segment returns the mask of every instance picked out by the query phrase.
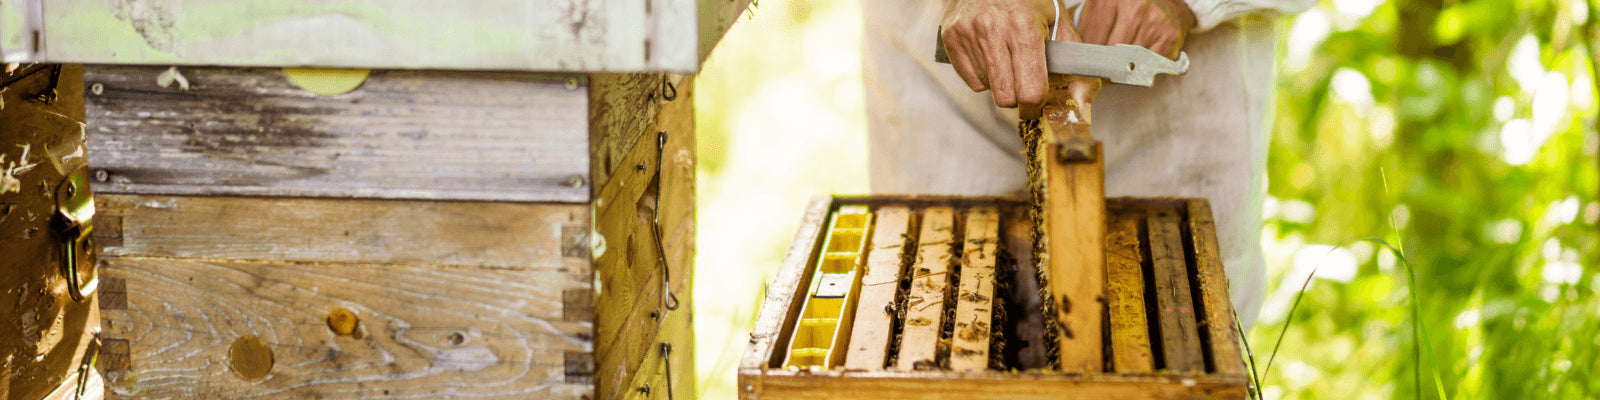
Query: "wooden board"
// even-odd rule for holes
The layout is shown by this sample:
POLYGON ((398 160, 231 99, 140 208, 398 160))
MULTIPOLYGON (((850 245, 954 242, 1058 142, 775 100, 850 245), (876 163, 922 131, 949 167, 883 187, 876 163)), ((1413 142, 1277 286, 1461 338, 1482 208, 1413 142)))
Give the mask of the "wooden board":
POLYGON ((1093 160, 1067 161, 1058 156, 1069 141, 1077 139, 1092 141, 1086 128, 1073 124, 1058 124, 1051 122, 1046 124, 1039 149, 1046 192, 1044 230, 1048 238, 1046 263, 1050 269, 1050 292, 1057 325, 1058 365, 1062 371, 1094 372, 1103 370, 1102 338, 1105 280, 1105 229, 1104 158, 1100 156, 1100 142, 1092 142, 1093 160))
POLYGON ((908 239, 913 239, 908 233, 913 225, 910 210, 903 206, 881 207, 874 211, 875 219, 867 262, 862 280, 857 312, 848 344, 849 348, 845 360, 845 368, 855 370, 883 370, 887 361, 889 344, 893 337, 893 324, 895 316, 895 302, 904 267, 905 256, 908 249, 908 239))
POLYGON ((881 372, 829 371, 810 373, 773 369, 771 370, 742 372, 740 378, 741 398, 770 400, 775 399, 916 399, 939 400, 1036 399, 1040 400, 1163 399, 1244 399, 1247 393, 1242 383, 1244 376, 1143 374, 1097 375, 1028 372, 1023 373, 985 372, 961 373, 947 371, 881 372))
POLYGON ((701 4, 697 18, 700 35, 699 43, 700 59, 703 62, 715 48, 715 44, 728 32, 732 25, 743 17, 752 4, 752 0, 726 0, 724 1, 700 1, 701 4))
POLYGON ((1205 364, 1195 320, 1194 306, 1179 223, 1180 215, 1169 209, 1150 210, 1147 217, 1154 282, 1157 320, 1165 369, 1182 372, 1205 372, 1205 364))
POLYGON ((585 280, 593 273, 589 261, 590 210, 583 205, 292 198, 244 198, 102 195, 97 198, 100 228, 95 231, 106 256, 149 256, 218 259, 460 266, 563 272, 585 280))
MULTIPOLYGON (((637 264, 631 267, 650 272, 647 279, 636 290, 614 287, 602 290, 601 302, 597 302, 596 333, 600 339, 597 349, 599 370, 596 375, 596 386, 603 399, 628 390, 625 385, 635 377, 652 348, 650 339, 670 329, 665 325, 670 317, 690 314, 689 300, 692 296, 689 272, 674 271, 670 288, 676 295, 681 307, 677 310, 667 310, 663 302, 660 281, 663 272, 654 261, 654 243, 642 242, 637 249, 637 264), (624 309, 623 303, 632 304, 624 309)), ((690 265, 692 253, 684 245, 693 238, 687 236, 678 236, 668 240, 668 261, 673 266, 690 265)), ((678 350, 693 350, 690 344, 678 344, 678 350)))
POLYGON ((85 74, 89 146, 98 192, 124 194, 231 195, 551 202, 583 203, 590 200, 586 87, 578 77, 509 73, 430 71, 375 71, 354 92, 324 97, 296 87, 277 69, 179 68, 187 83, 157 84, 166 69, 157 67, 89 67, 85 74))
POLYGON ((1108 222, 1107 248, 1106 253, 1107 275, 1108 323, 1110 334, 1113 370, 1120 373, 1153 372, 1154 363, 1149 333, 1149 322, 1146 311, 1144 268, 1144 259, 1141 249, 1144 236, 1141 228, 1143 213, 1129 211, 1121 213, 1113 213, 1108 222))
POLYGON ((1216 372, 1242 374, 1247 372, 1239 344, 1239 333, 1235 324, 1226 276, 1220 256, 1220 247, 1211 210, 1208 202, 1202 199, 1192 199, 1185 202, 1189 236, 1193 242, 1190 254, 1195 263, 1197 285, 1201 299, 1197 304, 1203 307, 1202 334, 1210 348, 1212 370, 1216 372))
POLYGON ((655 132, 650 129, 657 124, 658 115, 667 104, 681 100, 666 100, 673 91, 686 98, 690 88, 686 81, 684 85, 674 85, 675 90, 669 90, 663 82, 674 82, 668 74, 591 74, 588 81, 590 90, 588 99, 589 105, 590 174, 595 188, 606 188, 613 173, 625 173, 619 169, 630 157, 630 152, 640 140, 653 143, 655 132))
POLYGON ((53 0, 32 2, 36 10, 0 6, 7 25, 0 26, 0 48, 6 51, 8 62, 55 62, 59 63, 266 66, 302 66, 417 69, 555 71, 660 71, 695 72, 709 51, 744 10, 751 0, 706 1, 676 0, 598 2, 574 0, 364 0, 336 2, 305 0, 148 0, 108 3, 95 0, 53 0), (39 47, 25 39, 38 33, 39 47), (29 15, 23 10, 40 12, 42 16, 29 15))
POLYGON ((37 400, 64 383, 88 353, 90 334, 99 324, 91 296, 85 303, 72 300, 60 271, 58 235, 52 233, 51 222, 57 207, 54 194, 67 175, 84 163, 81 67, 63 65, 55 87, 56 100, 49 103, 29 98, 50 90, 51 71, 47 66, 21 66, 14 72, 0 72, 0 79, 14 81, 0 93, 0 167, 0 213, 0 272, 0 307, 4 307, 4 323, 0 325, 0 398, 37 400))
MULTIPOLYGON (((605 131, 604 147, 625 142, 633 145, 612 161, 614 171, 597 192, 593 205, 597 218, 596 232, 605 249, 594 257, 600 285, 596 298, 599 371, 596 382, 600 398, 614 398, 627 392, 652 349, 650 339, 666 332, 665 323, 672 315, 688 314, 695 238, 694 199, 694 150, 692 93, 686 81, 676 100, 662 103, 651 120, 636 129, 618 132, 619 125, 595 126, 597 137, 605 131), (670 272, 671 291, 681 304, 678 311, 665 309, 661 284, 665 271, 657 260, 657 243, 651 228, 658 212, 660 216, 662 239, 670 272), (665 148, 658 144, 658 133, 666 133, 665 148), (622 140, 624 135, 636 135, 632 140, 622 140)), ((693 353, 692 342, 679 341, 676 351, 686 355, 693 353)), ((693 332, 685 324, 679 330, 693 332)))
POLYGON ((399 398, 458 396, 478 398, 576 398, 592 394, 591 384, 567 382, 586 378, 588 371, 568 369, 568 360, 593 359, 592 322, 566 312, 567 291, 588 289, 589 282, 561 272, 322 263, 295 263, 128 257, 108 257, 102 275, 125 282, 125 304, 103 304, 107 358, 126 361, 102 365, 112 397, 163 398, 241 398, 249 396, 399 398), (240 371, 262 366, 238 356, 230 349, 247 336, 257 337, 271 353, 271 370, 252 383, 240 371), (329 317, 342 308, 358 318, 341 335, 329 317), (127 354, 111 354, 112 348, 127 349, 127 354))
POLYGON ((1001 328, 993 325, 995 300, 997 251, 998 245, 999 214, 995 207, 975 207, 966 211, 964 243, 961 258, 961 268, 951 348, 949 369, 956 371, 973 371, 988 369, 992 330, 1001 328))
POLYGON ((954 211, 949 207, 931 207, 924 210, 922 216, 922 225, 918 238, 917 258, 910 271, 912 282, 904 304, 906 311, 900 349, 895 370, 906 370, 938 368, 939 344, 945 316, 945 303, 949 301, 951 276, 950 271, 953 258, 951 252, 955 230, 954 211))
POLYGON ((794 319, 789 317, 797 314, 803 301, 802 288, 809 288, 810 278, 807 269, 814 262, 828 214, 834 203, 833 198, 826 196, 817 196, 812 199, 805 210, 794 241, 788 249, 778 272, 779 278, 770 285, 758 316, 748 345, 739 365, 739 370, 757 370, 780 364, 785 353, 773 349, 785 347, 789 341, 788 333, 793 331, 794 319))
MULTIPOLYGON (((611 393, 604 394, 602 398, 645 399, 663 399, 668 398, 666 391, 671 390, 671 399, 696 399, 693 354, 684 350, 693 348, 693 332, 690 326, 690 315, 686 313, 672 313, 667 316, 660 329, 641 353, 644 357, 640 362, 637 370, 626 385, 611 393), (661 343, 671 344, 670 352, 663 355, 661 343), (667 375, 668 366, 671 370, 671 380, 667 375)), ((685 307, 689 305, 691 301, 685 300, 685 307)))

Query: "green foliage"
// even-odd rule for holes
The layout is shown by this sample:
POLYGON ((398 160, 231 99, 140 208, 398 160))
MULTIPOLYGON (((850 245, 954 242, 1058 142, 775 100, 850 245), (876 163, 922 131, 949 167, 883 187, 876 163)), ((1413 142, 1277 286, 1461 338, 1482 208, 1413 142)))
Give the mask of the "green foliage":
POLYGON ((1286 23, 1274 135, 1269 156, 1268 252, 1275 285, 1261 322, 1249 335, 1260 363, 1286 323, 1287 335, 1265 388, 1266 398, 1550 398, 1593 398, 1600 395, 1595 373, 1600 366, 1600 308, 1596 219, 1600 219, 1597 197, 1595 59, 1600 20, 1594 0, 1480 0, 1460 2, 1428 0, 1383 3, 1364 16, 1358 6, 1328 2, 1286 23), (1341 243, 1375 235, 1402 246, 1417 276, 1413 288, 1393 257, 1368 245, 1350 245, 1357 271, 1348 282, 1324 278, 1310 287, 1291 320, 1283 314, 1305 277, 1287 266, 1317 243, 1341 243), (1414 340, 1413 290, 1427 331, 1420 344, 1414 340))

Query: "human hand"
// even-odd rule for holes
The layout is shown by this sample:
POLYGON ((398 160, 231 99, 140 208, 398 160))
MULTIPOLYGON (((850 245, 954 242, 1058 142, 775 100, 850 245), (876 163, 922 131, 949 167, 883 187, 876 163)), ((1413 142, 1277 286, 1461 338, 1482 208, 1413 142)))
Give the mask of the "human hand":
MULTIPOLYGON (((1040 116, 1040 104, 1044 101, 1048 75, 1043 43, 1056 19, 1056 5, 1050 0, 947 0, 941 24, 941 38, 953 67, 966 84, 976 93, 990 89, 995 105, 1007 108, 1018 107, 1021 119, 1035 119, 1040 116)), ((1070 25, 1059 30, 1058 35, 1072 41, 1078 41, 1070 25)))
POLYGON ((1079 22, 1078 30, 1084 40, 1089 43, 1105 45, 1130 44, 1142 46, 1176 60, 1188 34, 1196 25, 1196 16, 1183 0, 1085 0, 1079 22))

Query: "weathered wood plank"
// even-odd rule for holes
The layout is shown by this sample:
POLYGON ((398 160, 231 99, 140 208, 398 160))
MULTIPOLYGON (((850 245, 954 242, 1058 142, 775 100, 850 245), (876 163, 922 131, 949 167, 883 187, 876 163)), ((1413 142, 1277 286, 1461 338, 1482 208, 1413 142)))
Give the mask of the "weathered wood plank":
POLYGON ((57 189, 77 167, 84 165, 82 75, 80 66, 62 66, 55 84, 55 102, 38 101, 32 95, 50 93, 52 70, 49 66, 20 67, 13 71, 0 72, 0 77, 13 83, 0 91, 0 166, 0 272, 0 302, 6 322, 0 325, 0 378, 0 398, 21 399, 40 399, 59 385, 80 365, 92 336, 84 334, 98 329, 99 319, 95 312, 93 294, 85 303, 72 300, 59 271, 60 236, 52 233, 51 222, 56 209, 57 189))
POLYGON ((589 201, 587 142, 587 89, 584 80, 537 74, 433 71, 374 71, 356 91, 332 96, 320 96, 293 85, 278 69, 186 68, 179 70, 187 83, 157 84, 165 69, 153 67, 89 67, 86 72, 89 148, 98 177, 97 192, 124 194, 237 195, 517 201, 578 203, 589 201))
POLYGON ((878 208, 874 213, 875 220, 870 244, 871 248, 862 280, 860 298, 844 364, 846 369, 861 370, 883 370, 887 361, 889 344, 893 337, 894 305, 904 267, 903 263, 908 247, 909 231, 912 222, 910 210, 902 205, 878 208))
MULTIPOLYGON (((662 323, 661 316, 688 312, 686 307, 675 311, 665 310, 660 286, 665 272, 657 259, 657 246, 651 225, 659 212, 673 294, 686 304, 690 294, 694 247, 694 149, 692 100, 686 88, 678 100, 666 104, 649 128, 633 132, 642 136, 619 162, 631 166, 617 169, 613 179, 607 181, 596 197, 594 208, 599 216, 596 228, 608 250, 596 255, 595 262, 603 285, 596 302, 600 313, 595 327, 600 341, 597 348, 601 369, 598 382, 602 399, 631 390, 627 386, 647 351, 650 341, 662 323), (659 147, 657 133, 666 133, 665 148, 659 147)), ((692 347, 679 344, 679 351, 692 351, 692 347)))
POLYGON ((662 171, 658 199, 658 210, 662 216, 662 235, 667 236, 667 256, 670 267, 670 286, 680 303, 680 309, 668 313, 668 318, 682 318, 681 325, 664 327, 652 343, 670 342, 672 349, 670 353, 671 381, 666 383, 675 399, 692 399, 697 397, 695 358, 693 290, 697 247, 696 192, 696 166, 697 160, 694 118, 694 95, 692 79, 685 79, 679 86, 679 98, 665 108, 658 124, 659 129, 667 134, 665 151, 660 167, 662 171))
POLYGON ((999 303, 995 300, 997 251, 998 246, 999 212, 993 207, 975 207, 966 212, 966 219, 961 273, 958 292, 950 359, 950 369, 956 371, 971 371, 987 369, 989 362, 992 330, 1002 328, 993 324, 994 307, 999 303))
POLYGON ((945 316, 944 307, 950 293, 950 269, 953 258, 951 252, 954 230, 954 213, 950 207, 931 207, 923 210, 922 225, 918 238, 917 260, 911 269, 912 283, 906 298, 906 309, 896 369, 907 370, 937 368, 940 337, 945 316))
MULTIPOLYGON (((632 150, 637 148, 636 143, 642 140, 653 144, 654 137, 650 128, 656 124, 658 114, 667 104, 666 95, 671 94, 663 84, 666 74, 589 74, 588 79, 589 87, 588 110, 590 174, 594 187, 603 189, 595 192, 597 196, 608 186, 613 174, 628 173, 618 169, 628 163, 632 150)), ((688 85, 682 85, 680 92, 689 90, 688 85)))
MULTIPOLYGON (((692 287, 689 272, 674 271, 670 288, 679 301, 679 310, 666 310, 660 283, 664 272, 656 262, 654 242, 645 241, 635 248, 634 263, 630 267, 648 272, 647 277, 637 288, 607 287, 600 297, 608 302, 597 304, 596 332, 600 341, 597 350, 599 370, 596 385, 603 398, 611 398, 615 394, 630 390, 624 385, 633 379, 642 361, 651 348, 650 339, 658 335, 667 319, 674 316, 690 314, 689 300, 692 296, 688 289, 692 287)), ((687 246, 693 239, 692 230, 668 239, 668 262, 674 266, 687 266, 692 260, 692 249, 687 246)), ((647 237, 649 233, 638 233, 638 237, 647 237)), ((602 269, 616 268, 603 266, 602 269)))
POLYGON ((1166 370, 1181 372, 1205 372, 1205 365, 1195 320, 1194 306, 1180 227, 1180 217, 1173 208, 1161 207, 1148 210, 1147 221, 1156 299, 1156 316, 1166 370))
POLYGON ((112 257, 106 260, 104 275, 126 280, 128 309, 104 311, 105 338, 129 340, 128 370, 104 370, 114 397, 240 398, 254 396, 396 398, 463 396, 477 398, 576 398, 592 395, 592 385, 567 382, 588 379, 582 360, 592 360, 592 321, 564 319, 564 293, 589 287, 589 282, 560 272, 363 265, 335 263, 289 263, 112 257), (233 347, 249 342, 245 337, 258 337, 272 360, 267 365, 242 359, 233 347), (242 379, 253 367, 267 369, 254 383, 242 379), (575 360, 580 368, 568 368, 575 360))
POLYGON ((670 389, 673 399, 696 399, 694 392, 695 382, 692 352, 684 352, 693 348, 693 335, 688 313, 673 313, 666 316, 659 330, 641 353, 643 357, 627 385, 614 394, 605 394, 602 398, 645 399, 662 399, 668 397, 665 391, 670 389), (671 347, 669 354, 663 354, 661 343, 669 343, 671 347), (665 359, 670 357, 671 381, 667 379, 666 368, 669 362, 665 359))
MULTIPOLYGON (((651 219, 639 220, 641 198, 647 194, 671 193, 670 201, 663 202, 665 216, 673 218, 685 218, 692 216, 694 151, 693 128, 693 102, 686 88, 682 99, 668 103, 655 112, 652 120, 638 128, 622 133, 615 132, 593 151, 613 152, 609 146, 626 142, 632 145, 614 156, 595 156, 611 163, 612 171, 604 172, 606 177, 596 181, 604 183, 596 192, 593 202, 597 217, 597 230, 608 243, 623 243, 633 231, 635 226, 651 219), (624 141, 620 134, 636 135, 630 140, 624 141), (661 134, 665 134, 665 148, 658 141, 661 134), (668 169, 658 171, 659 163, 665 163, 668 169), (665 182, 656 182, 658 173, 665 182)), ((622 252, 595 254, 599 263, 609 263, 622 252)), ((597 132, 614 130, 615 126, 597 127, 597 132)))
POLYGON ((886 371, 822 371, 814 373, 772 369, 768 370, 740 370, 740 399, 913 399, 942 400, 1035 399, 1039 400, 1162 399, 1216 399, 1241 400, 1246 398, 1245 375, 1141 374, 1064 374, 1056 372, 1023 372, 1019 373, 983 372, 958 373, 949 371, 914 371, 908 372, 886 371))
POLYGON ((1044 230, 1046 237, 1051 299, 1056 302, 1054 309, 1057 324, 1058 362, 1061 371, 1097 372, 1103 369, 1102 319, 1105 308, 1103 297, 1105 286, 1105 227, 1104 158, 1099 156, 1101 144, 1090 137, 1086 127, 1076 124, 1050 122, 1046 124, 1038 149, 1046 192, 1044 230), (1070 145, 1092 143, 1075 150, 1090 152, 1089 160, 1064 160, 1064 154, 1070 145))
POLYGON ((218 259, 470 266, 567 272, 584 279, 592 272, 589 253, 590 209, 585 205, 325 199, 102 195, 96 198, 101 215, 121 228, 105 231, 103 254, 113 256, 150 256, 218 259))
POLYGON ((699 26, 699 55, 702 62, 708 57, 722 37, 728 32, 732 25, 744 15, 752 0, 730 0, 726 1, 701 1, 697 18, 699 26))
POLYGON ((774 348, 787 345, 801 301, 796 301, 797 297, 803 298, 802 288, 809 288, 809 277, 806 272, 811 265, 817 252, 826 220, 834 202, 833 197, 817 196, 812 199, 804 213, 794 240, 788 250, 777 274, 777 278, 769 288, 753 328, 750 342, 740 363, 740 369, 760 369, 780 365, 785 354, 775 354, 774 348))
POLYGON ((26 41, 0 44, 25 60, 95 64, 150 64, 264 66, 313 66, 415 69, 560 71, 660 71, 693 72, 749 1, 695 1, 691 0, 598 2, 570 0, 484 0, 462 1, 428 0, 369 0, 337 2, 298 0, 149 0, 109 5, 90 0, 56 0, 42 3, 43 20, 49 22, 6 28, 37 30, 47 47, 35 49, 26 41), (705 22, 703 16, 718 17, 705 22))
POLYGON ((1145 284, 1141 246, 1140 224, 1144 213, 1125 211, 1120 213, 1111 213, 1108 225, 1107 250, 1107 277, 1108 321, 1110 332, 1113 370, 1120 373, 1153 372, 1154 364, 1146 313, 1145 284))
POLYGON ((1196 264, 1199 293, 1204 311, 1201 325, 1208 335, 1214 373, 1244 374, 1246 368, 1239 346, 1239 333, 1236 328, 1228 287, 1227 275, 1220 257, 1220 245, 1217 237, 1215 224, 1209 204, 1205 199, 1190 199, 1186 203, 1188 229, 1192 243, 1192 256, 1196 264))

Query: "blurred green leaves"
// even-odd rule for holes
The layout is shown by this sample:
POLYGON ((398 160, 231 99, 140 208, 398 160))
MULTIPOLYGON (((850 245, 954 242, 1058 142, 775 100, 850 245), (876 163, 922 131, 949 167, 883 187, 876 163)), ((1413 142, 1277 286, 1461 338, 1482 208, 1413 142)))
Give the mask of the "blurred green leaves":
POLYGON ((1415 396, 1420 371, 1422 397, 1438 398, 1428 360, 1416 356, 1409 294, 1414 290, 1443 389, 1450 398, 1595 398, 1600 392, 1593 375, 1600 366, 1600 308, 1596 222, 1599 218, 1597 153, 1594 43, 1600 43, 1594 0, 1392 1, 1362 16, 1339 1, 1329 1, 1285 23, 1274 138, 1270 148, 1267 252, 1275 284, 1258 327, 1251 334, 1259 359, 1287 324, 1284 346, 1264 391, 1268 398, 1407 398, 1415 396), (1359 273, 1347 283, 1331 280, 1310 287, 1293 318, 1285 320, 1286 305, 1301 283, 1290 266, 1298 254, 1364 236, 1379 236, 1403 246, 1417 275, 1416 287, 1408 286, 1391 255, 1355 250, 1359 273), (1310 220, 1290 208, 1310 208, 1310 220), (1402 232, 1389 228, 1392 217, 1402 232))

